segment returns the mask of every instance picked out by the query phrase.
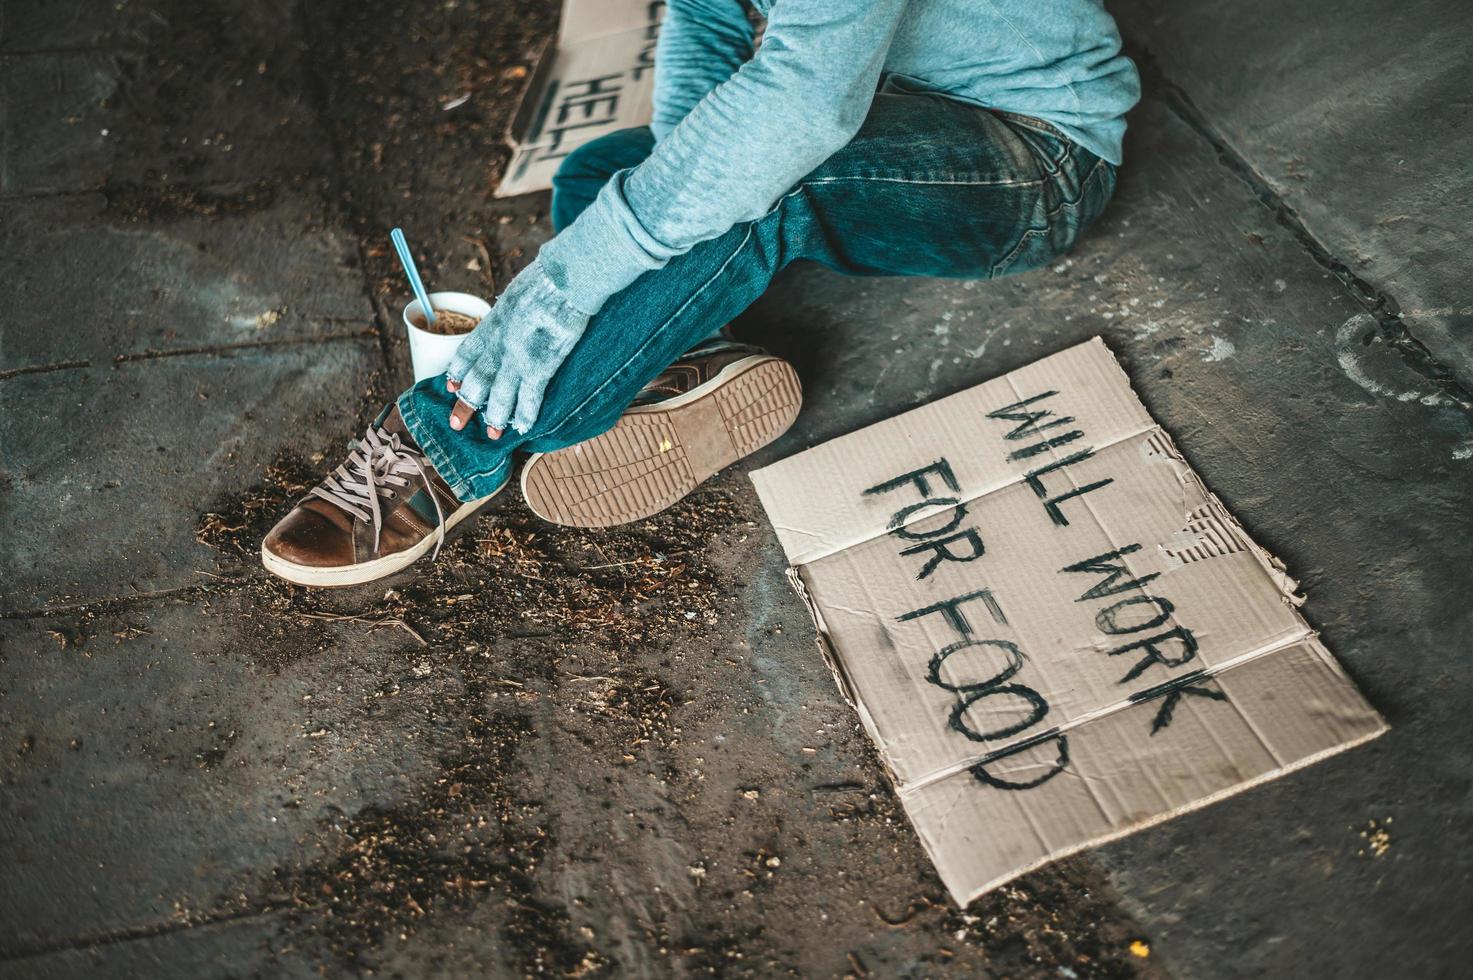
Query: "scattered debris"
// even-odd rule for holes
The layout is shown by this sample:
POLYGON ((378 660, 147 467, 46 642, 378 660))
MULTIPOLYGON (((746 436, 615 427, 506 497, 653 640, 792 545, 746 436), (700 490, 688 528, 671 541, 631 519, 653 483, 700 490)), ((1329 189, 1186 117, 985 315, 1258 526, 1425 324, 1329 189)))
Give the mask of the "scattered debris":
POLYGON ((1365 828, 1359 832, 1359 836, 1366 842, 1365 846, 1357 851, 1358 856, 1364 856, 1368 853, 1373 858, 1381 858, 1389 851, 1391 844, 1391 838, 1389 828, 1393 818, 1389 816, 1380 821, 1374 818, 1368 821, 1365 828))
POLYGON ((332 622, 357 622, 367 624, 369 630, 389 626, 395 626, 402 629, 412 637, 422 646, 429 645, 423 636, 399 616, 378 616, 362 614, 340 614, 324 612, 297 612, 293 614, 302 618, 332 622))
MULTIPOLYGON (((657 748, 662 758, 680 744, 683 700, 660 676, 627 657, 634 652, 674 648, 710 631, 719 607, 731 601, 731 585, 710 561, 714 541, 751 521, 725 490, 707 488, 652 520, 603 532, 548 526, 510 499, 451 535, 437 562, 425 561, 386 588, 308 591, 256 572, 242 583, 258 643, 252 652, 266 670, 288 669, 296 656, 334 641, 303 629, 394 628, 413 641, 416 652, 384 686, 391 695, 410 681, 435 684, 454 678, 454 697, 437 699, 437 714, 465 749, 440 756, 440 777, 396 808, 366 813, 335 827, 341 849, 300 869, 282 869, 267 890, 287 893, 299 929, 328 940, 343 960, 361 963, 387 938, 408 936, 424 918, 474 904, 487 889, 515 899, 506 930, 534 972, 577 973, 602 954, 573 938, 562 913, 533 898, 531 877, 549 839, 545 816, 514 797, 505 784, 518 742, 530 729, 519 705, 554 696, 572 724, 587 725, 612 765, 629 766, 657 748)), ((269 466, 263 483, 204 516, 198 539, 254 569, 259 539, 315 479, 314 464, 285 456, 269 466)), ((334 724, 315 724, 304 711, 303 740, 350 745, 353 735, 334 724)), ((654 775, 667 782, 685 777, 662 766, 654 775)), ((712 873, 704 860, 690 874, 698 882, 712 873)), ((781 862, 763 855, 768 875, 781 862)))
POLYGON ((495 273, 495 265, 488 245, 484 239, 479 237, 463 236, 461 240, 473 246, 478 254, 478 258, 473 258, 466 266, 467 270, 481 272, 485 295, 489 297, 494 297, 498 291, 497 281, 495 273))
MULTIPOLYGON (((283 909, 290 924, 277 947, 333 957, 317 967, 323 975, 393 972, 415 932, 444 939, 450 956, 473 935, 496 953, 498 972, 520 975, 620 975, 633 971, 698 975, 778 975, 796 972, 780 939, 730 909, 760 905, 779 921, 795 900, 810 908, 813 880, 791 871, 801 860, 781 837, 786 873, 705 849, 700 909, 670 914, 681 895, 641 895, 654 914, 638 938, 596 919, 599 895, 583 905, 552 888, 569 857, 571 819, 550 811, 545 776, 549 721, 582 742, 578 752, 608 775, 622 847, 644 834, 663 834, 701 804, 690 801, 703 786, 723 813, 733 805, 730 781, 699 782, 692 761, 700 715, 741 695, 733 684, 694 697, 691 666, 715 641, 739 642, 744 629, 727 614, 767 536, 718 484, 661 519, 605 533, 549 528, 514 505, 458 529, 440 560, 381 586, 330 592, 297 589, 262 574, 256 551, 262 533, 341 457, 345 432, 328 432, 318 453, 278 460, 260 487, 216 507, 199 527, 199 539, 219 550, 221 566, 198 577, 202 595, 245 596, 250 662, 286 685, 320 667, 391 649, 371 700, 340 714, 353 689, 317 683, 288 697, 301 716, 296 749, 341 766, 405 732, 384 713, 413 709, 432 776, 406 773, 398 794, 327 814, 308 847, 244 894, 218 896, 204 912, 179 911, 186 924, 283 909), (738 576, 722 565, 721 551, 732 551, 749 566, 738 576)), ((540 46, 554 28, 556 5, 447 4, 432 17, 410 18, 403 38, 385 39, 381 28, 392 7, 371 2, 310 7, 305 14, 318 48, 310 63, 332 100, 330 138, 346 170, 337 204, 353 225, 374 301, 397 309, 401 287, 381 232, 408 208, 443 235, 428 260, 457 289, 513 275, 546 233, 545 204, 485 199, 505 170, 496 144, 540 46), (422 112, 447 93, 475 92, 468 112, 422 112)), ((985 963, 994 975, 1036 975, 1066 967, 1089 979, 1134 976, 1103 881, 1084 865, 1029 877, 1030 897, 993 906, 995 929, 970 926, 965 946, 948 938, 958 924, 944 904, 920 903, 908 928, 937 953, 921 974, 985 963)), ((891 868, 834 877, 832 895, 851 901, 877 881, 891 894, 905 894, 923 861, 892 793, 879 785, 854 791, 830 808, 821 796, 811 815, 859 853, 898 853, 891 868)), ((114 213, 149 221, 259 209, 295 184, 279 181, 224 196, 114 189, 107 196, 114 213)), ((739 810, 768 817, 766 801, 799 796, 810 781, 761 781, 764 804, 739 810)), ((708 668, 715 683, 739 682, 751 665, 734 650, 708 668)), ((882 976, 892 964, 854 943, 857 967, 882 976)), ((291 54, 270 62, 269 84, 290 85, 291 54)), ((670 862, 670 890, 698 884, 684 873, 688 859, 670 862)), ((762 702, 751 700, 735 723, 764 724, 762 702)), ((827 742, 823 758, 810 748, 797 763, 817 771, 829 762, 827 742)), ((861 734, 805 736, 838 738, 868 754, 861 734)), ((796 849, 809 829, 787 826, 796 849)), ((238 67, 250 73, 261 55, 254 51, 238 67)), ((852 904, 864 930, 875 921, 852 904)), ((753 786, 771 774, 743 772, 753 786)), ((454 959, 433 968, 456 972, 454 959)))

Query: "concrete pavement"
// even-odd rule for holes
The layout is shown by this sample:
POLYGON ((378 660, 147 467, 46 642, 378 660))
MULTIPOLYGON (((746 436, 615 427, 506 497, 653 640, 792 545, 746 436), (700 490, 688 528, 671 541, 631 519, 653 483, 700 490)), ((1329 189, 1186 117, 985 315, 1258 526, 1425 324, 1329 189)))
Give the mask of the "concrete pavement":
POLYGON ((1372 745, 1027 877, 961 913, 951 908, 814 646, 811 625, 782 578, 781 557, 744 475, 731 471, 668 516, 603 535, 548 528, 511 500, 455 538, 441 564, 375 587, 321 596, 274 583, 251 553, 261 533, 408 375, 388 227, 405 224, 433 284, 490 294, 548 235, 545 195, 491 200, 506 113, 553 15, 547 3, 458 0, 408 12, 391 3, 3 0, 0 9, 0 246, 14 300, 0 320, 0 561, 0 976, 596 975, 1455 976, 1468 957, 1472 758, 1462 734, 1473 691, 1468 543, 1473 526, 1473 361, 1467 279, 1469 17, 1452 3, 1217 7, 1138 0, 1112 5, 1147 77, 1115 203, 1081 248, 1045 271, 990 283, 847 279, 796 267, 737 323, 737 332, 794 359, 805 384, 806 413, 761 459, 773 459, 1102 333, 1203 478, 1304 584, 1307 616, 1394 728, 1372 745))

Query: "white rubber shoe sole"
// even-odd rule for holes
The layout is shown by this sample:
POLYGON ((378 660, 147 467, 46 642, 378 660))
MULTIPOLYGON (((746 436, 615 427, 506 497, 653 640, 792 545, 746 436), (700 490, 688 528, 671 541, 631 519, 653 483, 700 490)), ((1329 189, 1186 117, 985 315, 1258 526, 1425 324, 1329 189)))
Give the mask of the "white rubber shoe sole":
POLYGON ((791 426, 802 404, 801 386, 792 365, 773 355, 754 355, 728 365, 716 377, 689 392, 663 402, 630 408, 611 430, 577 445, 531 457, 522 470, 521 487, 529 509, 544 519, 560 525, 595 528, 613 526, 647 518, 677 502, 714 474, 777 438, 791 426))
MULTIPOLYGON (((262 546, 261 553, 262 565, 272 574, 296 584, 318 587, 342 587, 367 583, 386 577, 406 568, 435 547, 436 536, 433 531, 421 541, 403 551, 364 562, 345 566, 327 567, 303 565, 279 557, 262 546)), ((446 533, 500 493, 508 484, 504 484, 491 494, 464 504, 446 516, 445 527, 446 533)))

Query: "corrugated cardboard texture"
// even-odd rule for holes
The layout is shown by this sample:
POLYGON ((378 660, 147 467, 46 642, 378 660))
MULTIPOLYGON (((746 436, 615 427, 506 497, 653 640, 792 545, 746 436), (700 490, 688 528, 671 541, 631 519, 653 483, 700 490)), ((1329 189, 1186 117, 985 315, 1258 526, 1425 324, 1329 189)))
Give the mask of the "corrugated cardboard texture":
POLYGON ((564 0, 558 37, 551 51, 545 53, 532 77, 507 135, 514 153, 495 195, 502 197, 550 188, 552 176, 563 159, 580 145, 615 130, 647 124, 651 116, 654 50, 664 3, 647 0, 564 0))
POLYGON ((1135 396, 1123 371, 1099 338, 1001 377, 802 453, 752 474, 837 679, 873 737, 911 819, 954 898, 962 903, 1044 862, 1173 816, 1373 737, 1386 729, 1297 612, 1296 584, 1209 492, 1135 396))

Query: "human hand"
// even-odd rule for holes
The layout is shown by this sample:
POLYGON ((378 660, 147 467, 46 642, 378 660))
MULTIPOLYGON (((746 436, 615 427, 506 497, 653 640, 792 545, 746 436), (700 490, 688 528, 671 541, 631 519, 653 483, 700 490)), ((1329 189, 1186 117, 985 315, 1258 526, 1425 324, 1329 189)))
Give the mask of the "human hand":
POLYGON ((569 306, 535 260, 507 286, 489 313, 463 341, 447 370, 446 389, 459 397, 449 419, 452 429, 463 430, 477 411, 481 413, 488 437, 496 440, 509 425, 525 434, 536 420, 547 385, 585 329, 590 316, 569 306))

